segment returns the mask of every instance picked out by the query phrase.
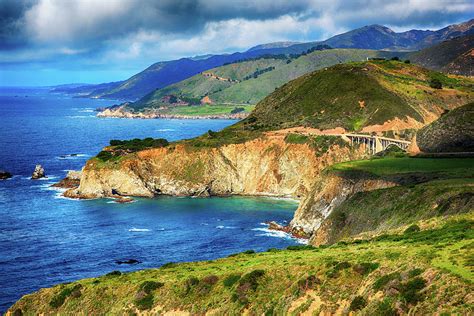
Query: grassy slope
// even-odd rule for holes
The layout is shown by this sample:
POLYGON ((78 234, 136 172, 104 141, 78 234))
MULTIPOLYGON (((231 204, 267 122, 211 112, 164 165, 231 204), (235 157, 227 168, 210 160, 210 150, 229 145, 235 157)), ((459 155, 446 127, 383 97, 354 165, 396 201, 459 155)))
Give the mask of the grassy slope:
POLYGON ((229 78, 241 82, 227 82, 205 77, 200 74, 164 88, 157 90, 131 105, 132 109, 139 110, 164 106, 159 100, 164 96, 172 94, 178 96, 180 95, 199 99, 207 95, 217 104, 255 104, 280 86, 287 82, 312 71, 340 63, 365 60, 367 57, 390 56, 395 53, 381 52, 370 50, 340 49, 334 49, 314 52, 300 57, 287 64, 286 60, 276 59, 261 59, 221 66, 207 71, 224 78, 229 78), (252 74, 257 70, 266 68, 272 66, 276 69, 251 79, 242 81, 244 77, 252 74))
POLYGON ((331 213, 325 225, 326 240, 331 243, 366 232, 378 233, 423 219, 434 217, 470 212, 474 210, 474 159, 470 158, 449 159, 433 158, 410 158, 389 158, 347 162, 331 166, 328 172, 334 172, 343 177, 355 180, 362 178, 384 179, 401 183, 397 187, 357 193, 344 202, 331 213))
POLYGON ((340 126, 350 130, 357 130, 367 125, 380 124, 395 117, 402 119, 408 116, 422 122, 422 115, 426 110, 433 111, 437 108, 450 107, 461 100, 465 103, 473 97, 472 86, 472 81, 468 79, 450 78, 439 73, 435 73, 414 65, 408 65, 401 62, 380 61, 382 62, 355 63, 335 66, 324 70, 320 70, 303 76, 285 85, 260 102, 248 120, 253 120, 252 125, 265 129, 274 129, 278 127, 289 127, 299 125, 306 125, 321 128, 331 128, 340 126), (453 88, 448 91, 436 91, 428 86, 433 77, 439 78, 445 85, 453 88), (360 108, 357 102, 361 100, 365 101, 365 108, 360 108), (450 97, 459 95, 458 99, 450 97))
POLYGON ((421 65, 427 68, 439 71, 461 75, 474 75, 474 71, 472 68, 473 58, 470 54, 474 46, 474 35, 466 35, 468 36, 458 37, 427 48, 415 53, 413 53, 408 56, 413 62, 421 65))
POLYGON ((12 307, 12 311, 20 309, 27 314, 51 313, 70 314, 84 313, 93 314, 132 314, 138 311, 137 306, 144 311, 153 308, 154 312, 178 310, 198 313, 213 311, 222 314, 239 314, 245 311, 251 314, 298 314, 303 311, 332 313, 346 311, 357 296, 363 297, 360 314, 392 315, 397 305, 399 312, 405 313, 409 311, 422 314, 445 313, 470 314, 473 300, 469 297, 474 279, 472 268, 473 229, 474 220, 472 213, 452 220, 435 219, 428 223, 429 229, 417 233, 383 236, 376 239, 303 250, 273 251, 255 254, 242 254, 213 261, 167 265, 159 269, 152 269, 119 275, 114 275, 84 280, 43 290, 24 297, 12 307))

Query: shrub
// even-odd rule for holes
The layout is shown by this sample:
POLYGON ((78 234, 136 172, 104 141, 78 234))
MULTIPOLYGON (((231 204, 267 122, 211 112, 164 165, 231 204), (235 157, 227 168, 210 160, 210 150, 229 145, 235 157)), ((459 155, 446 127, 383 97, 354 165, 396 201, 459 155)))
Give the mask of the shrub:
POLYGON ((247 251, 243 251, 242 254, 255 254, 255 251, 253 250, 245 250, 247 251))
POLYGON ((66 299, 74 293, 73 297, 78 297, 82 294, 80 292, 82 288, 82 284, 77 284, 72 287, 67 287, 61 290, 57 295, 53 296, 53 297, 49 303, 50 306, 54 308, 58 308, 63 305, 66 299))
POLYGON ((423 278, 419 277, 417 277, 401 285, 400 296, 403 298, 406 303, 411 304, 415 304, 421 300, 422 300, 422 295, 418 292, 426 286, 426 282, 423 278))
POLYGON ((411 62, 411 61, 407 59, 407 60, 404 61, 405 64, 410 64, 411 62))
POLYGON ((145 281, 142 283, 141 284, 139 289, 142 290, 148 294, 157 289, 165 285, 164 284, 164 283, 153 281, 145 281))
POLYGON ((240 274, 231 274, 224 279, 223 283, 225 287, 229 288, 233 286, 234 284, 240 280, 241 276, 240 274))
POLYGON ((392 304, 390 300, 391 299, 385 298, 383 301, 378 303, 375 309, 374 314, 374 315, 385 316, 396 316, 398 315, 397 311, 392 308, 392 304))
POLYGON ((295 251, 310 250, 317 249, 314 246, 310 245, 292 245, 287 247, 287 250, 295 251))
POLYGON ((187 279, 185 283, 186 293, 189 293, 193 288, 199 284, 199 279, 198 279, 195 277, 191 277, 187 279))
POLYGON ((400 58, 397 56, 393 57, 390 59, 393 61, 400 61, 400 58))
POLYGON ((410 270, 408 273, 408 277, 410 278, 420 275, 423 271, 423 270, 419 268, 417 268, 410 270))
POLYGON ((430 80, 429 84, 431 88, 438 89, 442 89, 442 83, 439 79, 435 78, 434 78, 430 80))
POLYGON ((307 290, 311 289, 315 289, 317 285, 321 284, 321 281, 314 275, 309 275, 309 276, 298 281, 298 289, 300 292, 304 292, 307 290))
POLYGON ((234 114, 240 113, 245 111, 245 108, 241 107, 236 107, 229 113, 234 114))
POLYGON ((112 153, 108 151, 101 151, 97 154, 96 158, 97 158, 105 162, 106 161, 107 161, 114 157, 112 153))
POLYGON ((361 296, 356 296, 352 301, 349 308, 350 308, 351 311, 354 311, 362 309, 367 305, 367 301, 361 296))
POLYGON ((233 299, 238 301, 243 304, 248 304, 248 299, 247 294, 251 291, 255 291, 257 288, 259 283, 259 279, 265 274, 264 270, 253 270, 242 277, 239 281, 236 291, 235 295, 233 295, 233 299))
POLYGON ((386 284, 393 280, 398 279, 399 281, 400 277, 400 273, 396 272, 391 273, 386 275, 384 275, 377 279, 373 285, 373 289, 376 291, 378 291, 382 289, 386 284))
POLYGON ((416 224, 409 226, 406 230, 405 228, 404 234, 408 234, 418 232, 420 231, 420 227, 417 225, 416 224))
POLYGON ((199 283, 197 288, 199 293, 201 294, 205 294, 209 293, 212 288, 218 281, 218 277, 214 275, 211 275, 204 277, 199 283))
POLYGON ((164 264, 160 267, 164 269, 176 267, 177 265, 178 264, 173 262, 169 262, 164 264))
POLYGON ((365 263, 359 263, 353 266, 353 270, 357 273, 361 275, 366 275, 375 270, 379 267, 379 263, 363 262, 365 263))
POLYGON ((115 270, 106 274, 106 277, 110 277, 119 276, 122 274, 120 271, 115 270))

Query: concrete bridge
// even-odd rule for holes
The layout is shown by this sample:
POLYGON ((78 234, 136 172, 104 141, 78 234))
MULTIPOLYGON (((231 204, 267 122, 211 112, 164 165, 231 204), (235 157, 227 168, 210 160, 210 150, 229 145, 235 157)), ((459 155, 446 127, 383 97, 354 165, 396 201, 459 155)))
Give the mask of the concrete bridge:
POLYGON ((384 137, 375 136, 360 134, 352 134, 333 134, 333 136, 340 136, 345 140, 351 143, 351 145, 358 144, 364 144, 368 152, 373 155, 386 149, 392 145, 396 146, 403 150, 407 151, 409 146, 412 142, 402 140, 384 137))

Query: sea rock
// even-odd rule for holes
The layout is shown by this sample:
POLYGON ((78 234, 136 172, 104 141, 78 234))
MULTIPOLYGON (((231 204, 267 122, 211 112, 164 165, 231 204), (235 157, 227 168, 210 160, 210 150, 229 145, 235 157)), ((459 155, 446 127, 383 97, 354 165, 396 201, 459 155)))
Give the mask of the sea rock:
POLYGON ((66 176, 66 177, 57 183, 53 184, 52 187, 62 188, 66 188, 68 189, 72 188, 76 188, 79 186, 81 177, 82 175, 82 171, 69 170, 66 176))
POLYGON ((4 180, 8 179, 12 177, 12 174, 6 171, 0 170, 0 180, 4 180))
POLYGON ((31 179, 38 179, 47 177, 45 175, 45 173, 44 168, 39 164, 37 164, 33 173, 31 179))
POLYGON ((136 264, 140 263, 140 261, 135 259, 125 259, 123 260, 116 260, 115 263, 120 265, 123 264, 136 264))

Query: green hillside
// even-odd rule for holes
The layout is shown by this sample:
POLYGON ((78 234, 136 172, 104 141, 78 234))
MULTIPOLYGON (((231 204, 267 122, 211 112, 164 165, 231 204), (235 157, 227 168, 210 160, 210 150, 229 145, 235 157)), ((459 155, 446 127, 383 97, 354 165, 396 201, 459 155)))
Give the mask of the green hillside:
POLYGON ((413 62, 430 69, 459 75, 474 76, 474 58, 473 54, 474 50, 474 35, 465 35, 467 36, 458 37, 424 49, 418 52, 410 54, 409 57, 413 62))
POLYGON ((141 111, 147 109, 165 107, 171 105, 167 96, 174 95, 177 99, 172 98, 176 105, 180 105, 180 101, 187 103, 199 104, 199 102, 204 96, 208 96, 213 104, 255 104, 279 87, 287 82, 312 71, 340 63, 365 60, 369 57, 393 56, 398 53, 381 52, 370 50, 340 49, 316 51, 296 58, 285 57, 275 58, 263 58, 225 65, 201 73, 183 81, 155 91, 129 106, 132 110, 141 111), (206 74, 212 74, 226 80, 220 80, 213 77, 204 76, 206 74))

